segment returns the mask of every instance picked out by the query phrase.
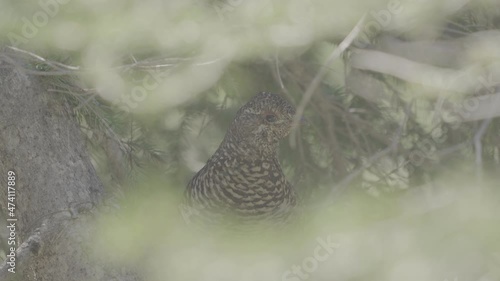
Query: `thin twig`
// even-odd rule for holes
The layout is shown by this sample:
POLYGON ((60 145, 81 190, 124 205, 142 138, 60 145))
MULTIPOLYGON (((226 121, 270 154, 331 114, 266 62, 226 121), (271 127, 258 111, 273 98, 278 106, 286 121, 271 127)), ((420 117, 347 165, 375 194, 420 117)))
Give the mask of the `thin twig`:
POLYGON ((280 70, 278 56, 276 52, 275 54, 275 63, 276 77, 280 85, 281 90, 289 96, 290 96, 289 92, 288 91, 284 85, 283 80, 282 82, 281 74, 280 70))
POLYGON ((296 131, 301 120, 306 106, 308 104, 319 85, 327 73, 329 65, 343 53, 352 43, 361 31, 366 17, 366 13, 358 22, 356 25, 347 36, 330 55, 325 63, 309 85, 304 94, 302 99, 297 108, 292 125, 290 136, 290 145, 293 149, 296 145, 295 140, 296 131))
POLYGON ((32 57, 47 64, 56 68, 75 71, 80 70, 80 66, 72 66, 53 61, 50 61, 40 56, 28 51, 11 46, 6 47, 16 52, 22 53, 32 57))
POLYGON ((476 174, 478 181, 482 180, 482 139, 486 131, 492 120, 492 118, 488 118, 489 119, 484 119, 479 128, 474 136, 475 159, 476 165, 476 174))

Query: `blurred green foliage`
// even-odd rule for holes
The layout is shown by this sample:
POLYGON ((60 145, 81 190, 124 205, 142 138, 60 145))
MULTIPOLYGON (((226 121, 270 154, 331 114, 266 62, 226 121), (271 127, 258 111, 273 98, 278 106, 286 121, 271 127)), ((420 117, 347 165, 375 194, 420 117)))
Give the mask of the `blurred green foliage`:
POLYGON ((100 219, 98 249, 113 260, 144 269, 151 280, 457 280, 498 280, 500 264, 498 209, 498 171, 500 167, 500 130, 498 118, 448 121, 443 115, 448 102, 461 105, 459 116, 481 112, 482 107, 467 111, 467 97, 480 97, 497 91, 499 58, 496 33, 487 34, 484 42, 474 36, 481 32, 497 32, 500 27, 500 5, 493 0, 469 1, 308 1, 304 0, 284 1, 158 1, 104 1, 50 0, 34 2, 0 0, 0 40, 5 55, 27 57, 32 63, 20 66, 44 78, 55 93, 67 96, 85 136, 95 165, 108 191, 108 214, 100 219), (234 237, 225 234, 200 232, 185 226, 178 208, 186 183, 216 149, 238 108, 258 91, 280 92, 297 105, 323 65, 328 68, 327 74, 316 90, 304 113, 307 123, 299 128, 295 148, 284 140, 280 153, 285 172, 300 195, 302 218, 288 229, 268 230, 234 237), (487 82, 482 88, 461 93, 404 80, 381 72, 358 70, 350 64, 356 49, 390 51, 408 59, 426 44, 437 45, 448 44, 440 56, 421 57, 419 63, 440 67, 451 72, 478 67, 485 75, 477 78, 487 82), (324 63, 365 13, 367 18, 357 40, 330 66, 324 63), (310 259, 319 243, 331 236, 339 246, 324 260, 310 259), (446 66, 440 59, 457 50, 463 50, 446 66), (479 151, 474 141, 484 123, 488 126, 482 137, 479 151), (416 49, 404 49, 404 44, 417 42, 416 49), (293 271, 296 264, 305 275, 293 271), (387 35, 401 41, 386 41, 387 35))

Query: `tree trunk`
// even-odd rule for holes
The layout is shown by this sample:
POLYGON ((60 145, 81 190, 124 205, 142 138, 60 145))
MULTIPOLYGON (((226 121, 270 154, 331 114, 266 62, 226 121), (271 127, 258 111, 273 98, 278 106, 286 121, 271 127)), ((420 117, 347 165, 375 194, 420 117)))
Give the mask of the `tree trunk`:
MULTIPOLYGON (((49 92, 42 80, 42 76, 35 76, 19 66, 22 62, 0 52, 0 175, 1 179, 0 202, 1 212, 7 217, 18 221, 7 221, 8 225, 14 224, 15 228, 11 227, 7 235, 17 239, 15 263, 4 263, 0 267, 0 280, 49 280, 53 281, 86 280, 138 280, 133 274, 114 268, 94 258, 92 254, 92 242, 95 230, 92 223, 103 193, 103 188, 91 163, 84 144, 83 137, 71 109, 63 95, 49 92), (9 171, 15 172, 15 180, 7 182, 9 171), (14 185, 15 191, 8 194, 8 186, 14 185), (8 205, 9 202, 15 204, 15 209, 8 205)), ((6 255, 12 254, 9 244, 6 255)), ((13 259, 8 256, 7 262, 13 259)))

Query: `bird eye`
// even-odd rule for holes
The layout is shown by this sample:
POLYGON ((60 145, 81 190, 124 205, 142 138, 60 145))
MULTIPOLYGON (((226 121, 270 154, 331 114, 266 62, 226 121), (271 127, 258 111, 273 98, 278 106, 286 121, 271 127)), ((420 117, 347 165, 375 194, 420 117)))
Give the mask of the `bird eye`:
POLYGON ((276 121, 277 121, 277 117, 273 114, 267 114, 265 117, 266 121, 270 123, 272 123, 276 121))

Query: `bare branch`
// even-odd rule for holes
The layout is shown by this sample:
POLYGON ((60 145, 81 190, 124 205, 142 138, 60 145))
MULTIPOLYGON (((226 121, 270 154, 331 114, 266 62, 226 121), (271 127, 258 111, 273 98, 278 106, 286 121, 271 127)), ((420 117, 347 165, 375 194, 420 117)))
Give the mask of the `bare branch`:
POLYGON ((363 70, 367 70, 390 75, 407 81, 449 91, 453 91, 463 93, 469 93, 482 86, 479 77, 480 70, 479 66, 471 66, 463 70, 455 70, 437 67, 409 60, 405 58, 378 51, 356 49, 353 53, 350 60, 352 67, 363 70))
POLYGON ((289 139, 291 147, 294 148, 296 144, 295 139, 296 132, 306 106, 311 99, 316 90, 326 74, 328 70, 328 66, 344 52, 352 43, 361 31, 366 17, 366 14, 365 14, 342 42, 341 42, 337 48, 335 48, 314 78, 312 82, 310 83, 299 104, 292 124, 292 128, 289 139))

